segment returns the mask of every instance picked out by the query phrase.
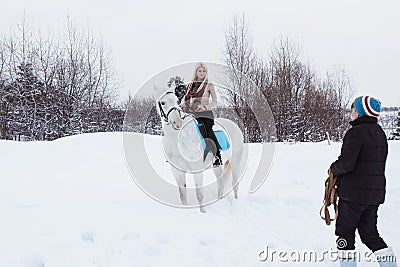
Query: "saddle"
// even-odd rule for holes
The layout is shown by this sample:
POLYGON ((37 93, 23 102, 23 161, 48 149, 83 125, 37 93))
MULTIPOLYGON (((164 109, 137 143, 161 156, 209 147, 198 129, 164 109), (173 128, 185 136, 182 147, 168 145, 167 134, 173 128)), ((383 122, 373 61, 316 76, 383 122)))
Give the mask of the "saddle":
MULTIPOLYGON (((226 135, 225 131, 221 130, 214 130, 214 132, 217 138, 217 140, 220 146, 220 151, 224 151, 229 149, 230 147, 230 145, 228 137, 226 135)), ((208 134, 204 125, 200 123, 196 122, 198 121, 194 119, 195 124, 203 146, 203 149, 206 149, 207 147, 205 139, 206 138, 208 137, 208 134)))
POLYGON ((338 194, 337 196, 338 177, 334 177, 333 174, 329 168, 328 175, 328 177, 325 182, 325 192, 323 201, 323 205, 320 210, 320 217, 324 220, 325 220, 326 225, 330 225, 332 221, 333 221, 337 218, 338 214, 338 206, 337 202, 338 194), (333 205, 335 213, 335 219, 331 219, 331 216, 328 208, 332 205, 333 205))

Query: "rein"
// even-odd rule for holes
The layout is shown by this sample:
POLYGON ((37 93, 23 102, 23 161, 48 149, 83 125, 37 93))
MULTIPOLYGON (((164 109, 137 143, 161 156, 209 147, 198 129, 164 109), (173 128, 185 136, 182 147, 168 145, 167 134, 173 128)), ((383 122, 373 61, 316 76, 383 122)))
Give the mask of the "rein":
POLYGON ((333 221, 337 218, 338 214, 338 210, 337 197, 338 199, 337 190, 337 183, 338 177, 334 177, 333 174, 330 169, 328 173, 329 175, 325 182, 325 192, 324 196, 323 205, 320 210, 320 217, 324 220, 325 220, 326 225, 330 225, 332 221, 333 221), (331 218, 328 207, 332 205, 333 205, 335 213, 335 219, 331 219, 331 218))

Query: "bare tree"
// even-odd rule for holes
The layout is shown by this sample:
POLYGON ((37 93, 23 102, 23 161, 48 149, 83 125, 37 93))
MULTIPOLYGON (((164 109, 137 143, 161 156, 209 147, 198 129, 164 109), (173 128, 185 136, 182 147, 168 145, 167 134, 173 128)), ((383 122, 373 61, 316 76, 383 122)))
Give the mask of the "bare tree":
POLYGON ((327 90, 335 92, 338 99, 334 102, 339 104, 340 108, 344 109, 348 109, 351 101, 354 96, 354 89, 346 72, 344 68, 339 67, 335 67, 331 72, 327 72, 326 77, 324 82, 324 86, 327 90))
POLYGON ((108 129, 122 129, 123 111, 116 102, 116 90, 119 85, 112 67, 111 57, 103 41, 96 37, 88 30, 81 30, 68 19, 64 38, 56 39, 49 33, 34 32, 24 17, 13 34, 0 40, 1 47, 0 58, 1 70, 0 74, 2 103, 1 108, 1 137, 18 139, 22 136, 28 140, 49 140, 68 135, 87 132, 104 131, 108 129), (113 116, 115 116, 115 123, 120 123, 118 128, 113 123, 113 116))
POLYGON ((396 119, 395 128, 391 134, 389 138, 392 140, 400 140, 400 111, 399 111, 396 119))
POLYGON ((156 99, 150 97, 148 98, 134 98, 130 99, 129 104, 125 117, 125 122, 123 131, 130 132, 149 133, 153 134, 157 134, 161 133, 161 121, 158 116, 155 104, 156 104, 156 99), (157 131, 151 132, 149 128, 156 128, 157 131))
POLYGON ((253 81, 255 77, 260 78, 257 71, 260 65, 252 46, 252 42, 250 37, 248 25, 245 19, 244 15, 241 17, 235 17, 231 26, 227 27, 225 33, 225 43, 223 51, 225 62, 230 68, 225 86, 230 89, 224 94, 226 103, 230 103, 230 108, 234 110, 241 120, 243 124, 243 129, 246 142, 255 141, 261 141, 263 135, 260 131, 259 122, 256 118, 250 107, 254 105, 257 98, 255 95, 259 95, 261 91, 256 88, 257 84, 253 81))
POLYGON ((243 16, 239 18, 235 17, 231 26, 227 28, 225 35, 225 46, 223 52, 226 64, 232 69, 229 74, 227 86, 233 87, 232 94, 226 94, 228 101, 244 122, 245 140, 256 141, 260 133, 256 131, 259 127, 255 122, 254 114, 248 109, 248 105, 256 106, 261 97, 255 92, 261 92, 267 99, 274 118, 268 121, 275 121, 276 131, 275 135, 278 141, 320 141, 325 139, 326 132, 330 133, 333 139, 340 139, 347 125, 345 111, 352 96, 353 90, 348 77, 343 69, 337 68, 333 71, 328 73, 326 79, 320 79, 310 65, 301 58, 301 52, 299 44, 292 42, 287 38, 282 37, 273 44, 268 61, 257 56, 252 47, 248 25, 243 16))

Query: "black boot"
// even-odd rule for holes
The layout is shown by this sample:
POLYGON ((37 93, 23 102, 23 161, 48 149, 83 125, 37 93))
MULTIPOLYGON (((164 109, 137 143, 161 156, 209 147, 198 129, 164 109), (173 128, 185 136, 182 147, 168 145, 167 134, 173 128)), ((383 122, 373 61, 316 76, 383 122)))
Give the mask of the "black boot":
POLYGON ((220 152, 218 151, 215 156, 214 159, 213 166, 216 167, 223 165, 220 152))

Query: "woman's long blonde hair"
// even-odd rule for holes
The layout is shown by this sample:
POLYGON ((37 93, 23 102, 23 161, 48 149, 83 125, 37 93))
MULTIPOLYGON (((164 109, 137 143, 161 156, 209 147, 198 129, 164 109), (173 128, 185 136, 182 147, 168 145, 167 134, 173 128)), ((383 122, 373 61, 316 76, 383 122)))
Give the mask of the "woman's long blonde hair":
POLYGON ((192 80, 190 86, 191 87, 193 86, 193 82, 198 82, 197 77, 197 70, 202 67, 206 70, 206 75, 204 79, 199 87, 197 91, 200 91, 204 86, 204 85, 208 83, 208 69, 206 65, 204 63, 200 62, 195 65, 194 73, 192 77, 192 80))

